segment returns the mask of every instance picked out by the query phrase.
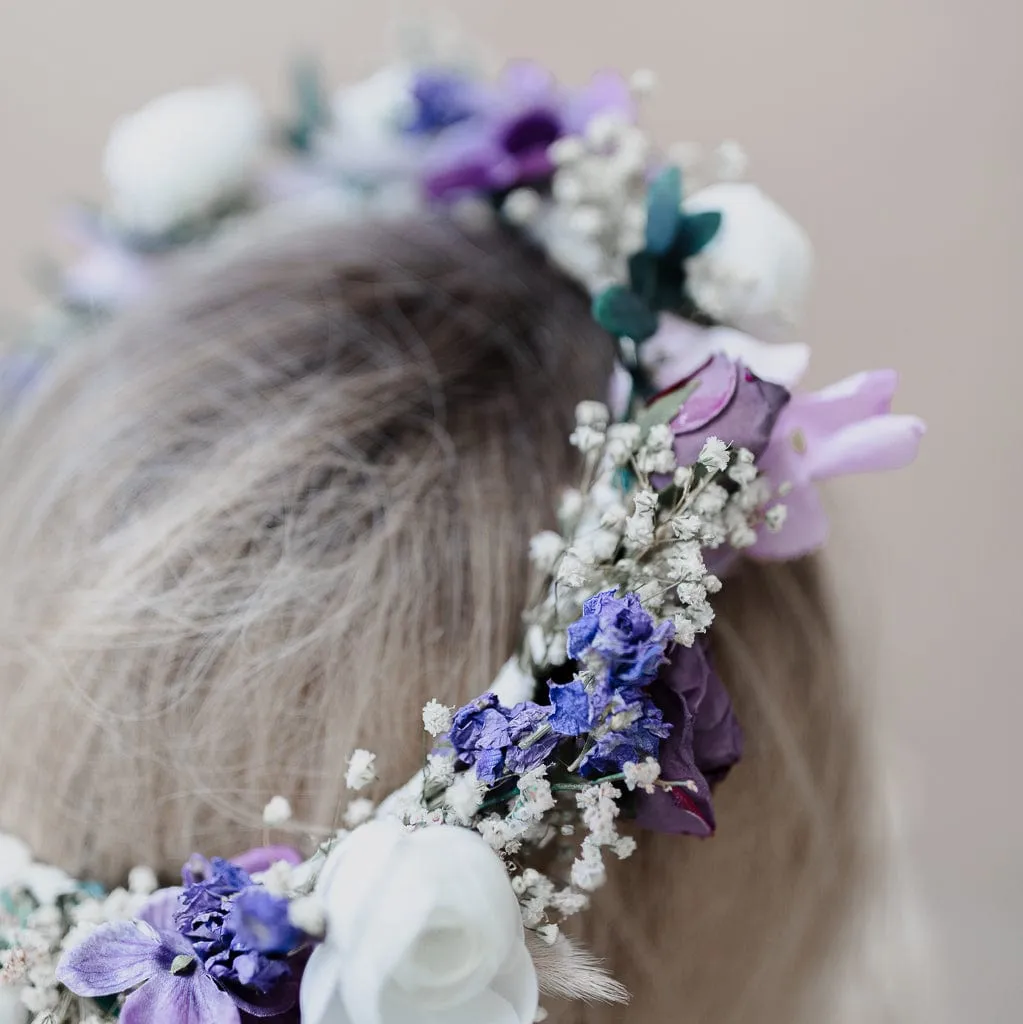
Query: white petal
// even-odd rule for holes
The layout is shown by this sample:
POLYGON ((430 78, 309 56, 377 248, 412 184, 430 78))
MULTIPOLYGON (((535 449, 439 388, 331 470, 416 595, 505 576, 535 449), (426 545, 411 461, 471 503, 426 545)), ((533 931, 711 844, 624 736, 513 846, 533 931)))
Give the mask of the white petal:
POLYGON ((539 1001, 538 979, 535 967, 524 942, 515 947, 505 966, 492 981, 491 988, 494 992, 507 1000, 512 1007, 515 1014, 515 1019, 523 1024, 530 1024, 533 1020, 539 1001))
POLYGON ((525 673, 519 666, 516 658, 511 658, 504 664, 489 689, 497 696, 501 705, 509 708, 521 702, 531 700, 534 695, 536 687, 536 681, 531 674, 525 673))
POLYGON ((304 970, 300 990, 300 1008, 302 1024, 349 1024, 350 1020, 341 999, 338 984, 338 959, 341 954, 333 946, 321 945, 314 950, 304 970))

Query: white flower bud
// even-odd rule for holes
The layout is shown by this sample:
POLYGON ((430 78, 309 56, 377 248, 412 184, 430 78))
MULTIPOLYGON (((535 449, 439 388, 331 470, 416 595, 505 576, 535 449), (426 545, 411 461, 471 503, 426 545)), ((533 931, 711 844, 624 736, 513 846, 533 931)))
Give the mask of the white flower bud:
POLYGON ((521 188, 515 190, 508 195, 503 204, 502 210, 507 219, 514 225, 521 226, 529 224, 539 215, 542 205, 542 199, 534 189, 521 188))
POLYGON ((273 797, 264 808, 262 817, 264 825, 270 828, 278 828, 292 819, 292 809, 287 799, 279 795, 273 797))

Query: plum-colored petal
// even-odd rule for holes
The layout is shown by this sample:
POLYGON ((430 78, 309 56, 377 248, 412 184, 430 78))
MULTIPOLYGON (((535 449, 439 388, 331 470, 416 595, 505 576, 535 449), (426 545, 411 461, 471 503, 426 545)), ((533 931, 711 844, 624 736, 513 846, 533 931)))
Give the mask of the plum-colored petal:
POLYGON ((642 347, 643 363, 652 373, 657 389, 667 389, 676 382, 692 375, 716 354, 722 354, 746 366, 760 379, 791 389, 795 387, 805 374, 810 359, 810 348, 807 344, 766 342, 734 329, 726 327, 702 327, 669 314, 662 314, 658 331, 642 347))
POLYGON ((627 82, 620 74, 609 71, 595 73, 589 83, 571 97, 566 104, 564 117, 567 134, 582 134, 594 117, 603 114, 612 114, 632 123, 636 118, 636 106, 627 82))
POLYGON ((745 368, 722 355, 716 356, 691 379, 700 383, 671 424, 675 436, 674 449, 679 465, 689 465, 696 461, 708 436, 716 436, 728 444, 749 449, 759 456, 767 447, 779 415, 789 400, 789 392, 780 386, 761 380, 745 368))
POLYGON ((445 133, 425 162, 423 183, 428 196, 438 199, 470 193, 485 191, 491 187, 493 171, 507 157, 492 134, 482 131, 472 122, 452 129, 445 133))
POLYGON ((527 105, 542 100, 550 100, 556 97, 557 85, 553 75, 546 69, 532 61, 519 60, 510 62, 503 70, 497 86, 498 92, 517 104, 527 105))
POLYGON ((924 422, 918 417, 906 415, 879 415, 848 426, 832 435, 826 443, 807 449, 812 479, 819 480, 842 474, 892 470, 904 467, 915 459, 926 428, 924 422))
POLYGON ((179 908, 179 898, 184 889, 179 885, 158 890, 149 897, 138 913, 138 919, 150 925, 158 931, 172 932, 176 930, 175 914, 179 908))
POLYGON ((780 530, 771 533, 764 525, 757 529, 757 541, 745 551, 749 556, 764 560, 791 560, 811 553, 825 545, 829 532, 828 518, 816 489, 813 484, 793 489, 782 500, 787 512, 785 521, 780 530))
MULTIPOLYGON (((679 412, 671 422, 672 429, 676 434, 689 434, 699 430, 718 418, 729 404, 736 392, 739 378, 739 368, 729 359, 719 356, 713 357, 693 375, 693 382, 697 384, 696 389, 685 401, 679 412)), ((686 460, 683 464, 693 460, 686 460)))
POLYGON ((258 874, 266 871, 276 863, 283 861, 293 866, 301 864, 304 859, 299 851, 289 846, 281 844, 254 848, 232 857, 231 862, 245 871, 250 875, 258 874))
POLYGON ((120 1024, 240 1024, 239 1012, 230 995, 218 988, 214 981, 203 972, 175 976, 168 971, 155 976, 140 989, 127 998, 119 1016, 120 1024))
MULTIPOLYGON (((166 937, 144 922, 128 921, 103 924, 79 944, 65 953, 57 968, 56 974, 59 981, 75 994, 90 997, 118 994, 139 985, 162 970, 164 955, 166 937)), ((192 949, 184 939, 178 936, 187 947, 186 952, 192 949)))

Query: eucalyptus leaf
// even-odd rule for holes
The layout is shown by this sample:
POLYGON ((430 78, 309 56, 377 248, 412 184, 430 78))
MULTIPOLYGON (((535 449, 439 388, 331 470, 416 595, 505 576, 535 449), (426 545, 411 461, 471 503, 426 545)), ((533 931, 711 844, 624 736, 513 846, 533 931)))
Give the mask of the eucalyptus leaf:
POLYGON ((637 415, 636 421, 645 435, 653 426, 670 423, 676 416, 686 401, 700 387, 701 381, 696 378, 657 399, 637 415))
POLYGON ((682 193, 681 170, 676 166, 668 166, 653 179, 648 188, 646 239, 646 247, 648 251, 659 255, 664 253, 671 247, 678 229, 679 215, 682 193))
POLYGON ((718 211, 708 211, 694 214, 684 214, 679 217, 677 239, 684 258, 688 258, 697 254, 705 248, 718 232, 723 219, 722 214, 718 211))
POLYGON ((298 62, 293 69, 294 88, 298 106, 298 115, 287 130, 287 139, 294 148, 301 152, 309 151, 316 131, 326 126, 330 120, 329 104, 326 99, 319 68, 315 62, 307 59, 298 62))
POLYGON ((628 337, 637 342, 644 341, 656 332, 658 325, 658 315, 638 296, 626 286, 616 285, 609 288, 596 297, 593 304, 593 316, 603 328, 616 337, 628 337))

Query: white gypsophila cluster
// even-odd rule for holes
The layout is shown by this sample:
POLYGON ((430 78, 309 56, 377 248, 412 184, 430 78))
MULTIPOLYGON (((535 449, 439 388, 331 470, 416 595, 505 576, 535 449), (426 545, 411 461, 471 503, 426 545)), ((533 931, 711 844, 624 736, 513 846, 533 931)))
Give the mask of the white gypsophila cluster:
POLYGON ((549 199, 526 187, 511 192, 502 207, 507 220, 524 229, 541 246, 553 264, 592 293, 627 279, 627 259, 644 247, 647 215, 647 174, 652 146, 645 132, 621 115, 605 114, 593 118, 584 135, 561 138, 551 146, 550 155, 556 166, 549 199))
POLYGON ((431 736, 436 737, 447 731, 451 725, 453 711, 451 707, 442 704, 435 700, 431 700, 424 706, 423 713, 424 728, 431 736))
POLYGON ((60 872, 44 865, 26 863, 14 878, 5 878, 0 903, 0 1011, 9 1003, 13 1020, 22 1020, 25 1013, 33 1015, 33 1020, 75 1021, 87 1024, 89 1017, 78 1015, 78 1003, 65 1006, 56 976, 57 964, 65 951, 74 947, 103 924, 135 919, 158 885, 155 873, 149 867, 135 867, 129 874, 127 888, 118 888, 105 895, 91 895, 89 891, 77 886, 40 886, 36 883, 41 874, 48 877, 60 872))
POLYGON ((348 788, 358 791, 371 784, 376 779, 375 767, 376 755, 363 749, 356 749, 349 758, 346 776, 346 784, 348 788))
POLYGON ((584 487, 567 491, 559 510, 559 532, 547 531, 534 539, 534 549, 543 552, 533 564, 552 578, 552 588, 527 615, 527 654, 533 666, 560 664, 550 653, 559 654, 567 626, 577 617, 585 599, 602 589, 617 588, 636 593, 647 610, 660 620, 671 620, 678 643, 690 647, 714 620, 708 598, 720 589, 720 579, 707 570, 704 553, 727 545, 738 551, 754 543, 758 524, 775 530, 784 518, 783 505, 764 511, 773 495, 747 449, 736 450, 717 437, 708 437, 694 465, 676 465, 673 433, 667 424, 653 424, 644 431, 637 423, 611 424, 605 406, 587 401, 580 406, 572 441, 586 459, 584 487), (623 472, 632 480, 631 486, 623 486, 623 472))

